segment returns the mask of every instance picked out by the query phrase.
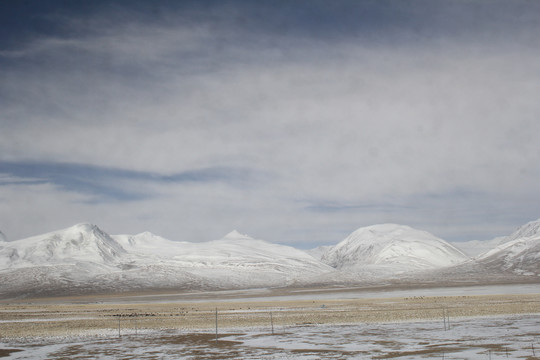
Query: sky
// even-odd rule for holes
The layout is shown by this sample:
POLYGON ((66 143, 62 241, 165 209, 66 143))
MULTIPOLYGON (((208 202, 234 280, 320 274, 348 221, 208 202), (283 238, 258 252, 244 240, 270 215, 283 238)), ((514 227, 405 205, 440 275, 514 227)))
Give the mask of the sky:
POLYGON ((129 1, 7 0, 0 3, 0 229, 10 241, 89 222, 112 234, 134 234, 147 231, 178 241, 206 241, 220 238, 234 229, 259 239, 306 248, 339 242, 359 227, 382 223, 404 224, 432 233, 448 241, 482 240, 508 234, 524 223, 540 218, 540 2, 524 0, 315 1, 129 1))

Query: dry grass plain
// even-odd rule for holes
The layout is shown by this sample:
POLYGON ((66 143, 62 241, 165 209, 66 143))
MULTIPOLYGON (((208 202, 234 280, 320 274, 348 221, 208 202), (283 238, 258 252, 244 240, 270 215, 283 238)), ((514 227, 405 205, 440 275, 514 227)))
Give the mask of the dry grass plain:
POLYGON ((217 301, 209 299, 195 301, 132 303, 112 302, 102 303, 90 297, 80 298, 52 299, 42 301, 0 302, 0 338, 71 336, 117 332, 119 328, 121 335, 130 335, 147 330, 209 330, 215 328, 217 308, 218 326, 232 332, 236 328, 261 327, 266 328, 295 325, 328 324, 347 324, 428 320, 440 319, 442 327, 444 312, 451 323, 461 318, 540 313, 540 294, 412 297, 380 298, 362 298, 360 293, 357 299, 336 299, 310 300, 302 299, 274 300, 268 297, 247 299, 243 298, 217 301))

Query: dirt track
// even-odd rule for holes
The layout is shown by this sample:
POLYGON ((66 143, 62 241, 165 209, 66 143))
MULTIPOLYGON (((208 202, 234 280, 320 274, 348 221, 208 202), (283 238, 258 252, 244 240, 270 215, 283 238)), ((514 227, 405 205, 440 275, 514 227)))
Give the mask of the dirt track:
POLYGON ((93 299, 71 299, 63 303, 59 300, 43 302, 0 304, 0 337, 57 336, 108 333, 120 330, 120 334, 130 334, 147 329, 211 329, 215 327, 217 309, 219 328, 252 327, 264 327, 308 324, 345 324, 439 319, 443 325, 443 314, 447 315, 451 323, 462 317, 536 313, 540 313, 540 294, 525 295, 444 296, 430 297, 328 300, 298 300, 242 299, 217 302, 211 300, 187 302, 122 304, 77 303, 93 299))

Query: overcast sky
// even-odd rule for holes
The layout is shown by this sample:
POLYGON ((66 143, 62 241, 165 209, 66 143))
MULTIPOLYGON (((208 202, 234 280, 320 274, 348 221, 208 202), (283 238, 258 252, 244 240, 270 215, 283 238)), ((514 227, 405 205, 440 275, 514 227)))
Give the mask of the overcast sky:
POLYGON ((150 231, 173 240, 202 241, 217 239, 234 229, 253 237, 304 248, 337 243, 358 227, 387 222, 410 225, 450 241, 485 239, 508 234, 523 223, 540 218, 540 2, 524 0, 326 1, 6 1, 0 3, 0 229, 10 241, 90 221, 112 234, 150 231))

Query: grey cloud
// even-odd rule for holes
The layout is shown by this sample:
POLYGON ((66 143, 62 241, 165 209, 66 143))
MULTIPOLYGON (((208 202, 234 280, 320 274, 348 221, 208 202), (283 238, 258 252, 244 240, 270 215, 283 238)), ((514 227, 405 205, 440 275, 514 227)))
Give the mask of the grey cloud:
MULTIPOLYGON (((355 36, 367 29, 355 28, 353 35, 310 36, 308 31, 279 32, 267 23, 265 31, 245 32, 246 26, 223 18, 213 27, 213 20, 184 22, 186 16, 174 12, 162 24, 137 17, 116 25, 108 18, 89 18, 76 33, 37 40, 9 56, 18 57, 0 70, 3 118, 1 125, 0 160, 15 162, 75 163, 102 169, 123 169, 152 184, 143 190, 156 194, 170 194, 170 202, 186 205, 190 210, 180 210, 153 197, 139 199, 144 210, 118 209, 118 223, 132 224, 129 215, 158 221, 152 212, 161 213, 160 227, 172 235, 176 217, 189 217, 181 231, 203 234, 206 225, 214 235, 226 230, 227 224, 242 225, 255 232, 292 241, 323 241, 323 237, 343 233, 370 222, 399 221, 435 228, 447 214, 473 207, 477 210, 455 217, 457 230, 440 224, 439 228, 455 237, 474 219, 485 224, 483 229, 503 223, 505 215, 517 222, 538 210, 530 201, 515 219, 505 213, 537 190, 540 152, 537 145, 540 81, 539 51, 534 46, 540 32, 533 18, 535 4, 521 21, 498 21, 523 12, 523 1, 506 14, 496 11, 510 7, 504 3, 472 5, 475 15, 482 9, 499 14, 492 20, 484 15, 475 23, 471 14, 457 20, 467 25, 462 28, 449 23, 437 28, 433 23, 450 14, 463 14, 466 4, 454 7, 440 3, 426 8, 402 9, 404 13, 436 14, 432 19, 420 15, 410 22, 402 17, 394 29, 415 29, 413 21, 419 26, 418 33, 390 36, 392 21, 382 34, 378 24, 364 24, 374 36, 355 36), (253 169, 257 173, 272 174, 272 178, 254 191, 239 180, 247 174, 229 169, 253 169), (218 179, 238 185, 210 186, 202 180, 188 191, 176 185, 189 178, 218 179), (491 206, 494 196, 500 196, 491 222, 481 210, 491 206), (155 182, 144 177, 151 174, 179 174, 177 178, 164 176, 155 182), (299 199, 326 199, 306 206, 295 201, 299 199), (301 237, 299 229, 311 229, 310 236, 301 237), (451 192, 455 189, 467 189, 467 196, 451 192), (494 28, 503 37, 486 35, 494 28), (189 169, 210 169, 195 174, 189 169), (482 192, 486 196, 468 196, 482 192)), ((140 190, 109 185, 130 176, 107 174, 107 189, 88 188, 87 192, 114 197, 114 191, 140 195, 140 190)), ((77 208, 79 212, 92 216, 93 209, 77 208)), ((59 187, 70 191, 75 187, 65 184, 59 187)), ((312 22, 305 29, 316 28, 312 22)))

